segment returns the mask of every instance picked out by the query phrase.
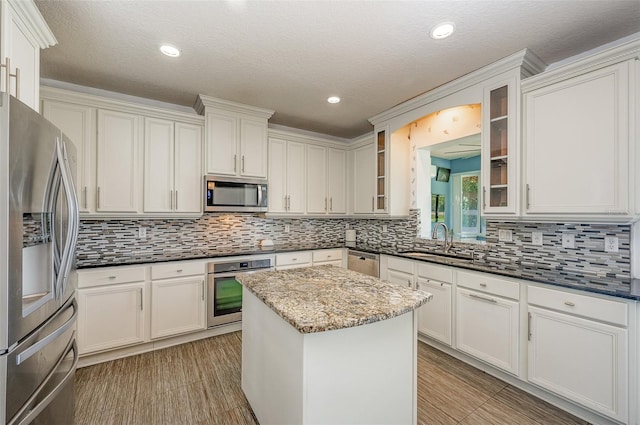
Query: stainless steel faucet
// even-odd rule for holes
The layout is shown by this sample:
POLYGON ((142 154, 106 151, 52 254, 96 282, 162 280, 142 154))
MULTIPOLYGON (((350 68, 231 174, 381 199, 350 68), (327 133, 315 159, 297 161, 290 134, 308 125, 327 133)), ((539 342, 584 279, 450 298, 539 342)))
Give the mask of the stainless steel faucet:
POLYGON ((448 236, 449 230, 445 223, 443 222, 438 222, 434 227, 432 235, 432 239, 433 239, 437 240, 438 236, 437 234, 438 232, 439 227, 443 226, 444 234, 444 241, 443 252, 448 253, 451 248, 453 245, 453 237, 449 243, 448 236))

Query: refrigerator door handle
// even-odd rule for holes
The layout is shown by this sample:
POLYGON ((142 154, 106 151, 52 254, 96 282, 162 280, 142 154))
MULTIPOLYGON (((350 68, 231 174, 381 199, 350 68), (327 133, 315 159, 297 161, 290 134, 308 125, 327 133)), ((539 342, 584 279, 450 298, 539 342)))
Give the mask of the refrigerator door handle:
POLYGON ((68 220, 67 233, 62 255, 60 269, 56 280, 57 296, 61 298, 65 289, 64 287, 72 266, 78 236, 79 216, 79 210, 72 177, 67 158, 66 146, 60 138, 56 138, 56 150, 61 179, 69 211, 68 220))
POLYGON ((75 297, 72 301, 72 305, 74 312, 70 318, 64 324, 48 335, 16 356, 16 364, 19 365, 41 350, 47 345, 52 342, 74 325, 75 323, 78 312, 77 302, 76 302, 75 297))
POLYGON ((14 417, 7 425, 26 425, 32 422, 57 396, 62 390, 68 382, 74 378, 74 374, 79 360, 79 355, 75 338, 75 331, 73 337, 63 352, 63 354, 47 376, 32 395, 14 417), (25 416, 18 422, 17 421, 25 412, 28 406, 30 406, 55 373, 69 353, 73 351, 74 360, 71 367, 65 376, 47 396, 43 399, 25 416))

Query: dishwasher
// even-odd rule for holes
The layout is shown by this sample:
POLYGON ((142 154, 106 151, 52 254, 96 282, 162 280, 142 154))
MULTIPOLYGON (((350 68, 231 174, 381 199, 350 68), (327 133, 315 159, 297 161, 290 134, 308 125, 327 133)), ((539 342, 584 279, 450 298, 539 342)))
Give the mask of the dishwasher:
POLYGON ((379 255, 355 250, 348 250, 348 269, 375 277, 379 277, 379 255))

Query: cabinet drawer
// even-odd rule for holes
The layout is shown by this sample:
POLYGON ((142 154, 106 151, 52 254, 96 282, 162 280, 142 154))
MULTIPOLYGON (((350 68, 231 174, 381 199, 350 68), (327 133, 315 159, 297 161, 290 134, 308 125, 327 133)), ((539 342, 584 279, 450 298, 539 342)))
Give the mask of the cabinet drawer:
POLYGON ((204 275, 205 271, 205 266, 203 262, 199 261, 195 262, 174 262, 156 265, 151 266, 151 279, 155 280, 158 279, 173 278, 178 277, 200 275, 204 275))
POLYGON ((297 251, 299 252, 284 253, 276 255, 276 266, 291 265, 306 264, 310 264, 312 261, 312 251, 297 251))
POLYGON ((387 269, 392 270, 400 271, 406 273, 413 274, 413 261, 411 260, 401 259, 401 258, 389 256, 387 263, 387 269))
POLYGON ((626 327, 628 324, 627 303, 605 299, 558 290, 528 285, 528 303, 533 305, 573 314, 626 327))
POLYGON ((145 281, 147 267, 111 267, 109 268, 102 268, 95 270, 82 270, 78 271, 78 288, 84 288, 132 282, 145 281))
POLYGON ((334 249, 332 250, 327 250, 315 251, 312 253, 313 263, 320 262, 342 260, 342 249, 334 249))
POLYGON ((519 283, 497 278, 487 274, 481 273, 471 273, 459 271, 457 273, 457 285, 463 287, 476 290, 511 299, 518 300, 519 298, 519 283))
POLYGON ((453 279, 453 269, 450 267, 431 264, 425 263, 418 263, 418 277, 430 280, 435 280, 439 282, 452 283, 453 279))

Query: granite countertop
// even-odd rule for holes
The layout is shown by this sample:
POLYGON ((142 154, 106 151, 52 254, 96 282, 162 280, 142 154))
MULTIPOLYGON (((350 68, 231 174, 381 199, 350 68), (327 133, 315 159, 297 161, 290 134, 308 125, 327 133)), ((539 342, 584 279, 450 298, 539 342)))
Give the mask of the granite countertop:
POLYGON ((429 293, 384 282, 376 278, 330 265, 254 273, 245 273, 235 276, 239 282, 285 320, 302 333, 320 332, 358 326, 392 318, 411 311, 429 301, 433 297, 429 293))

